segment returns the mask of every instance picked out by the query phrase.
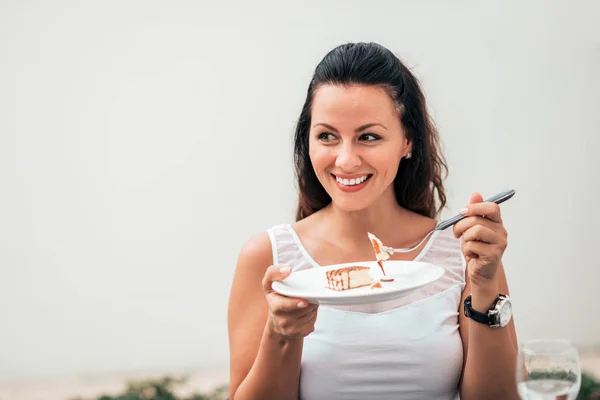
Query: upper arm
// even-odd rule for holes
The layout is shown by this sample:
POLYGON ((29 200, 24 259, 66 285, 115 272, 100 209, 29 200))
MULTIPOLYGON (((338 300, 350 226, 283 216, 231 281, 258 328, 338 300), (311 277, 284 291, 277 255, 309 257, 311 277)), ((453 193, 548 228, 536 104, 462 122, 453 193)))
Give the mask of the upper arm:
MULTIPOLYGON (((464 309, 463 305, 466 298, 471 292, 471 289, 467 271, 465 269, 466 284, 462 294, 461 301, 459 305, 459 329, 463 345, 463 356, 464 354, 463 371, 466 364, 469 340, 469 327, 471 323, 478 323, 472 321, 464 315, 464 309)), ((507 281, 503 265, 501 262, 498 271, 498 285, 499 293, 510 295, 507 281)), ((516 350, 518 346, 516 332, 514 323, 514 319, 511 318, 511 320, 507 326, 501 329, 508 329, 514 347, 516 350)))
POLYGON ((266 270, 273 262, 270 240, 267 233, 262 233, 248 240, 242 248, 239 255, 233 279, 228 308, 228 325, 230 356, 230 393, 235 393, 238 387, 248 374, 256 358, 267 318, 268 307, 262 285, 262 280, 266 270))

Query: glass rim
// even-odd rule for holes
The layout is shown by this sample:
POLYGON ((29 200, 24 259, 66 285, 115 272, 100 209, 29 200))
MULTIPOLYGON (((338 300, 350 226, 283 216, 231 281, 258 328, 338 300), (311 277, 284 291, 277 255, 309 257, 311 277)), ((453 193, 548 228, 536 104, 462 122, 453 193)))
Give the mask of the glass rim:
POLYGON ((537 338, 533 339, 529 339, 522 342, 521 345, 524 346, 530 344, 538 344, 542 343, 555 344, 562 344, 567 345, 571 347, 575 347, 571 340, 567 339, 557 338, 537 338))
POLYGON ((579 352, 577 348, 570 340, 566 339, 544 338, 533 339, 527 340, 520 344, 520 353, 531 355, 539 354, 554 355, 562 355, 570 353, 574 353, 579 360, 579 352))

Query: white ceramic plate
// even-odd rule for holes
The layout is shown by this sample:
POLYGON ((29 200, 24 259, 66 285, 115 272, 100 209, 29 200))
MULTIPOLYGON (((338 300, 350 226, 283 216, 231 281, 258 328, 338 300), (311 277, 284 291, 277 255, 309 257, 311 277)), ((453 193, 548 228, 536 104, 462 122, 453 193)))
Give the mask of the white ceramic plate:
POLYGON ((352 265, 369 266, 374 279, 377 280, 383 276, 378 264, 374 261, 347 263, 314 268, 292 273, 289 277, 280 282, 274 282, 272 286, 273 290, 285 296, 304 299, 311 303, 327 305, 339 305, 364 304, 394 299, 404 296, 411 292, 440 278, 445 274, 442 267, 425 262, 388 260, 383 263, 388 277, 394 277, 394 282, 381 282, 382 288, 372 288, 368 286, 342 291, 336 291, 326 288, 325 271, 352 265))

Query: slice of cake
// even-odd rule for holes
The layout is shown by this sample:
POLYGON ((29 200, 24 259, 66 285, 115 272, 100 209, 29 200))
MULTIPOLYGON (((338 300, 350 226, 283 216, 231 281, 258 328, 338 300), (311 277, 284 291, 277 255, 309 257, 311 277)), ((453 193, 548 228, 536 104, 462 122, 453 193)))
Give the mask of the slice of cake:
POLYGON ((370 274, 370 268, 363 266, 350 266, 328 271, 325 272, 326 276, 326 287, 329 289, 339 291, 351 289, 369 285, 373 283, 373 280, 370 274))
POLYGON ((376 257, 377 262, 381 269, 384 275, 386 275, 385 270, 383 266, 383 261, 384 261, 390 258, 390 256, 387 252, 383 251, 384 247, 382 243, 374 234, 368 233, 368 236, 372 244, 376 257))
POLYGON ((383 251, 384 246, 383 245, 381 241, 374 235, 368 232, 368 236, 371 242, 378 262, 383 261, 384 261, 390 258, 390 256, 387 252, 383 251))

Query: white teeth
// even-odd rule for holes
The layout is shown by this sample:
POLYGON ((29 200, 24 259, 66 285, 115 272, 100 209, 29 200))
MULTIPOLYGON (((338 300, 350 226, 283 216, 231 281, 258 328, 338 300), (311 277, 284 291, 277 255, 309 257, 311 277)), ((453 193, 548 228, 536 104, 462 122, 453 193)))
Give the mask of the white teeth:
POLYGON ((368 174, 364 176, 359 178, 351 179, 344 179, 337 177, 336 176, 336 181, 341 184, 345 186, 350 186, 357 185, 365 181, 368 177, 368 174))

